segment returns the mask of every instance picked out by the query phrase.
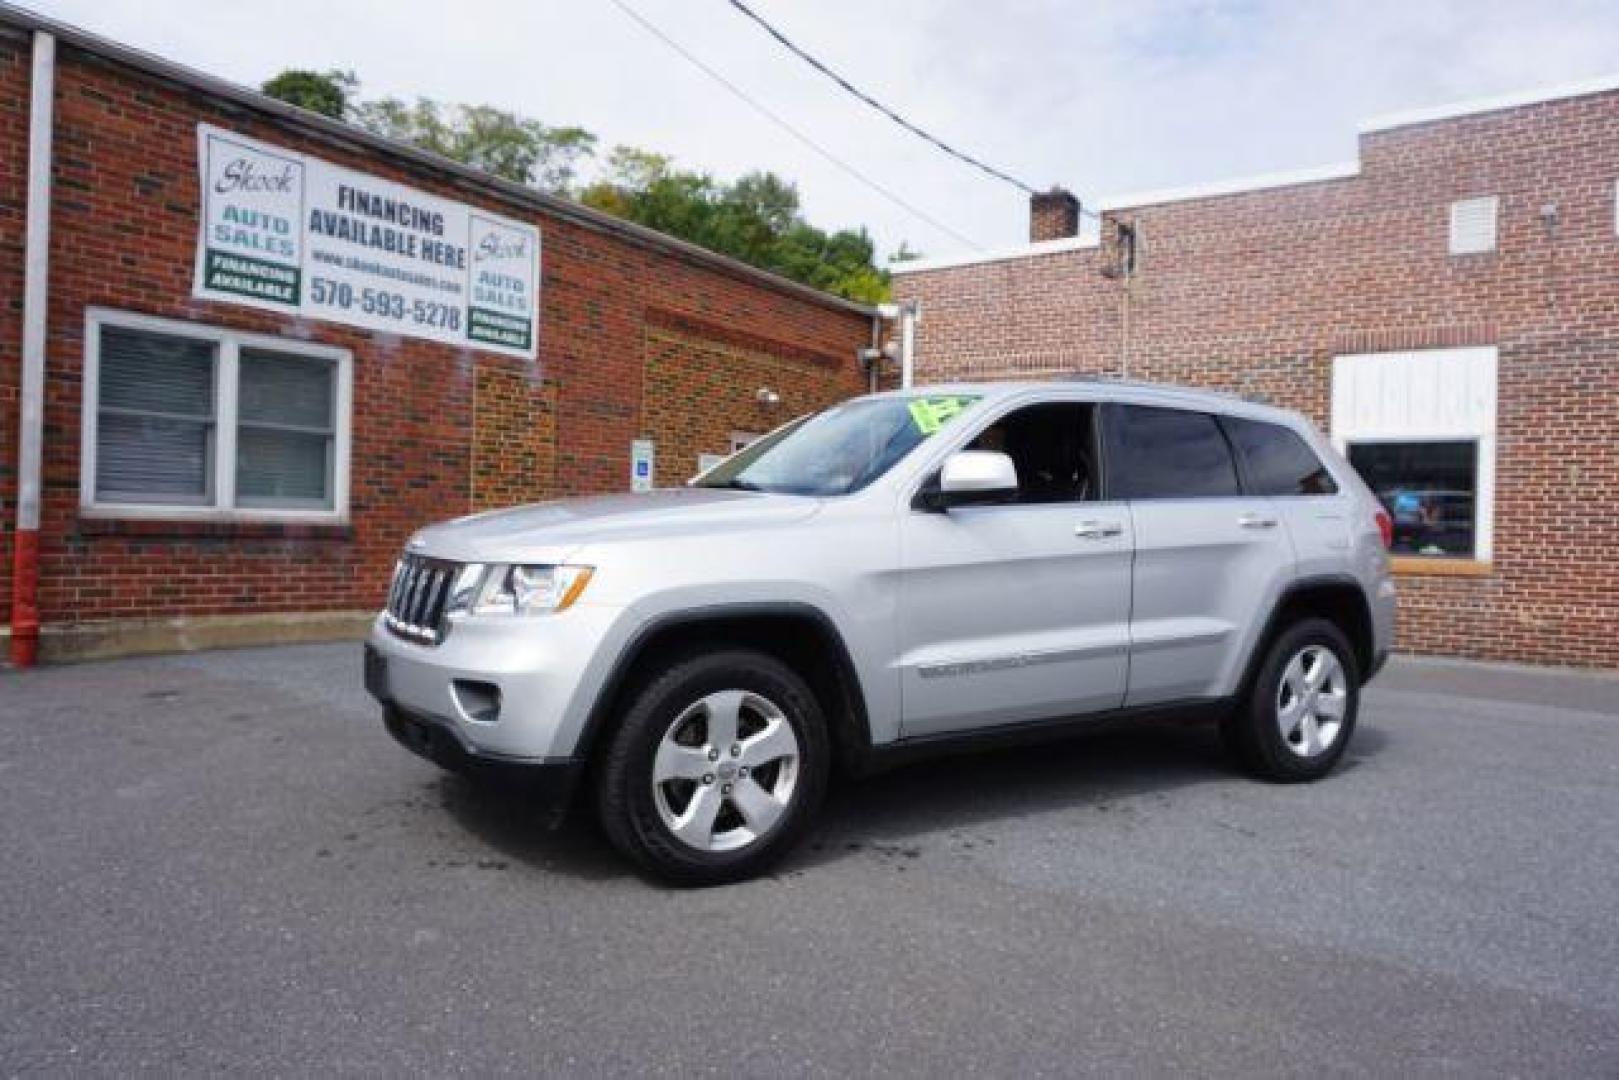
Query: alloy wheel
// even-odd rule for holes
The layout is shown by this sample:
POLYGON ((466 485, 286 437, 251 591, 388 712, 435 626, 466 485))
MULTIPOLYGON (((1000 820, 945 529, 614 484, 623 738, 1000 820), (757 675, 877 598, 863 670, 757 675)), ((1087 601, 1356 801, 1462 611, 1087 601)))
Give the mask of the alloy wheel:
POLYGON ((1332 650, 1322 645, 1309 645, 1296 652, 1284 669, 1277 694, 1275 712, 1283 742, 1292 753, 1304 758, 1314 758, 1334 747, 1343 729, 1348 707, 1349 691, 1348 680, 1343 664, 1332 650))
POLYGON ((703 852, 740 851, 769 833, 785 815, 797 785, 800 761, 799 740, 782 709, 768 699, 751 691, 725 690, 706 695, 683 710, 670 725, 658 745, 652 767, 653 802, 665 827, 687 846, 703 852))

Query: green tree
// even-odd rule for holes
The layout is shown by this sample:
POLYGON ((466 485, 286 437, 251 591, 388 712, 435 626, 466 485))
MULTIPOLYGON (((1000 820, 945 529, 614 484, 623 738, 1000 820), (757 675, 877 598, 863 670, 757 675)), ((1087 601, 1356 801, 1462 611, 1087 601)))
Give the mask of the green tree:
POLYGON ((620 145, 611 152, 604 176, 581 191, 579 198, 588 205, 850 299, 875 303, 889 299, 889 274, 874 264, 875 247, 864 229, 828 233, 803 220, 796 186, 769 172, 750 173, 727 185, 706 174, 676 169, 668 157, 620 145))
POLYGON ((288 69, 262 84, 261 90, 267 95, 316 113, 340 120, 347 118, 352 96, 358 90, 358 81, 354 73, 332 70, 324 73, 288 69))
POLYGON ((511 181, 559 194, 570 193, 581 161, 594 155, 595 136, 579 127, 553 127, 492 106, 445 105, 423 97, 410 104, 394 97, 360 103, 353 108, 353 121, 365 130, 419 147, 511 181))
POLYGON ((667 156, 619 144, 610 152, 603 178, 585 187, 579 194, 580 201, 596 209, 627 219, 634 219, 637 197, 671 170, 671 159, 667 156))
POLYGON ((580 127, 554 127, 495 106, 445 104, 428 98, 359 100, 359 82, 352 73, 287 70, 264 83, 265 93, 511 181, 555 194, 575 197, 592 207, 841 296, 865 302, 881 302, 889 297, 889 274, 874 264, 874 246, 865 229, 825 232, 803 219, 797 186, 771 172, 752 172, 727 185, 704 173, 678 169, 668 156, 626 146, 614 147, 599 178, 579 189, 579 169, 595 155, 596 136, 580 127))

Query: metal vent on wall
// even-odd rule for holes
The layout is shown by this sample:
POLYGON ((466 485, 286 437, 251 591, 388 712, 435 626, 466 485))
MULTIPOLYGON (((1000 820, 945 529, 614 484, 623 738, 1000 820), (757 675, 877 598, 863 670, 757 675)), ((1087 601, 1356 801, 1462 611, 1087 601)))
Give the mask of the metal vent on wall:
POLYGON ((1498 197, 1492 196, 1457 201, 1451 204, 1449 250, 1452 255, 1474 254, 1494 251, 1497 244, 1498 197))

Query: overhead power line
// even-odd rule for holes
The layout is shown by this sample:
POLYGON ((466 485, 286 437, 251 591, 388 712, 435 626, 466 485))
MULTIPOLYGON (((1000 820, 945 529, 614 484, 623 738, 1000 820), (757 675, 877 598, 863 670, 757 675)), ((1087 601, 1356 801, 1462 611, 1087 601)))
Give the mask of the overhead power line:
POLYGON ((755 23, 787 49, 848 92, 898 125, 949 155, 995 178, 1012 185, 1030 195, 1039 193, 1033 186, 1002 170, 996 168, 959 150, 921 128, 853 84, 790 39, 741 0, 729 0, 730 5, 755 23))
POLYGON ((897 206, 936 229, 975 250, 981 245, 912 204, 891 189, 844 160, 797 128, 784 118, 752 97, 745 91, 684 47, 623 0, 611 0, 616 7, 640 26, 767 119, 830 163, 897 206))

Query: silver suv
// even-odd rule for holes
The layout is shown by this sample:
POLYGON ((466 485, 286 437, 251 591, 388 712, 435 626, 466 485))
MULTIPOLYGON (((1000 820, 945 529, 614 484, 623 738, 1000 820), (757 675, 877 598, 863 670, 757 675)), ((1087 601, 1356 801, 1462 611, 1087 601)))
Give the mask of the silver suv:
POLYGON ((1300 415, 1225 396, 1143 385, 1081 381, 947 386, 861 397, 777 430, 678 490, 572 499, 467 517, 425 529, 411 538, 366 648, 366 682, 396 739, 439 764, 469 774, 518 777, 555 819, 585 780, 610 840, 646 870, 681 883, 710 883, 752 875, 788 850, 808 830, 829 780, 949 746, 1062 732, 1101 718, 1203 713, 1218 720, 1226 745, 1249 772, 1274 781, 1313 780, 1332 770, 1354 731, 1359 691, 1391 648, 1395 598, 1386 553, 1393 522, 1354 472, 1300 415))

